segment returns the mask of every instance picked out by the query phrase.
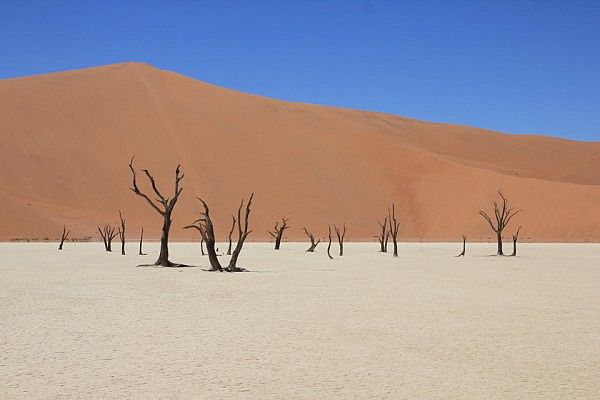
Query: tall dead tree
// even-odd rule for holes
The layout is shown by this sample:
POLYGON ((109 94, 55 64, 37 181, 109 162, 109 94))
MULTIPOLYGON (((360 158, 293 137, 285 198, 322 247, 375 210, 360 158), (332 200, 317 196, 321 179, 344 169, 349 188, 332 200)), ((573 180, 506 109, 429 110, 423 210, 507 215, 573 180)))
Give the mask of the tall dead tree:
POLYGON ((514 216, 521 212, 522 210, 515 211, 511 206, 510 208, 508 201, 501 191, 498 192, 501 198, 501 204, 494 200, 494 220, 484 211, 480 210, 479 213, 488 223, 497 236, 497 255, 504 255, 503 251, 502 234, 504 230, 514 216))
POLYGON ((346 225, 344 222, 343 229, 344 230, 340 230, 334 223, 334 228, 338 239, 339 247, 339 255, 343 257, 343 253, 344 247, 343 249, 344 240, 346 232, 346 225))
POLYGON ((118 234, 120 238, 121 244, 121 254, 125 256, 125 229, 126 229, 125 225, 125 221, 122 216, 121 212, 119 209, 120 227, 118 231, 118 234))
POLYGON ((143 255, 147 255, 143 253, 143 248, 142 250, 143 242, 143 238, 144 230, 142 226, 141 231, 141 232, 139 244, 139 251, 138 255, 142 256, 143 255))
POLYGON ((282 222, 281 226, 279 226, 279 222, 276 222, 273 231, 268 231, 268 232, 275 240, 275 250, 279 250, 284 231, 289 228, 291 228, 286 223, 290 220, 288 219, 282 218, 282 222))
POLYGON ((242 249, 244 243, 251 231, 248 230, 248 221, 253 194, 250 197, 246 206, 244 218, 244 225, 241 224, 242 210, 244 203, 243 199, 238 210, 237 227, 238 225, 238 240, 234 249, 227 268, 223 268, 218 260, 215 248, 215 241, 214 226, 210 214, 209 208, 206 202, 198 197, 198 200, 202 203, 204 211, 201 214, 202 218, 197 220, 191 225, 184 227, 184 229, 188 229, 192 228, 198 230, 203 238, 207 245, 207 250, 211 267, 210 271, 218 271, 237 272, 246 271, 242 268, 237 267, 237 261, 242 249))
POLYGON ((161 238, 161 243, 160 252, 158 258, 153 265, 166 267, 181 266, 180 264, 175 264, 169 261, 169 254, 168 243, 170 230, 172 222, 172 216, 173 210, 183 189, 180 185, 180 182, 184 176, 180 170, 180 165, 178 165, 175 171, 174 184, 174 192, 171 198, 164 197, 157 187, 155 180, 148 170, 143 170, 149 181, 154 192, 159 197, 153 200, 147 195, 139 189, 136 179, 136 171, 133 166, 134 158, 133 156, 129 165, 132 175, 132 186, 130 189, 137 195, 141 197, 158 213, 163 217, 163 224, 161 238))
POLYGON ((320 243, 320 239, 318 239, 315 243, 315 238, 313 234, 306 229, 306 227, 303 227, 303 229, 305 233, 309 238, 311 242, 311 243, 310 247, 305 251, 308 252, 314 252, 316 247, 320 243))
POLYGON ((70 232, 70 230, 67 231, 66 226, 63 226, 60 243, 58 249, 59 250, 63 250, 63 245, 66 239, 67 239, 70 232))
POLYGON ((385 216, 383 224, 379 221, 377 221, 379 225, 381 230, 379 235, 375 235, 374 237, 377 238, 380 244, 380 252, 387 252, 387 247, 390 233, 388 229, 387 216, 385 216))
POLYGON ((388 215, 389 231, 392 238, 394 251, 393 253, 393 257, 398 257, 398 247, 397 240, 400 223, 397 220, 395 214, 395 206, 392 202, 391 211, 388 208, 388 215))
POLYGON ((512 234, 513 246, 513 251, 511 255, 512 256, 516 256, 517 254, 517 242, 518 238, 521 228, 521 226, 519 226, 515 234, 513 236, 512 234))
POLYGON ((332 237, 331 226, 328 226, 328 243, 327 252, 329 259, 333 259, 333 257, 331 256, 330 249, 331 251, 332 237))
POLYGON ((98 226, 98 230, 100 234, 104 244, 105 249, 108 253, 112 251, 112 242, 114 238, 118 235, 117 228, 112 226, 113 225, 104 225, 102 228, 98 226))
POLYGON ((232 249, 232 235, 235 228, 236 223, 236 219, 234 215, 232 215, 232 223, 231 228, 228 235, 228 246, 227 255, 231 255, 232 249))
POLYGON ((466 236, 462 234, 463 242, 462 252, 455 257, 458 257, 465 256, 466 250, 466 236))

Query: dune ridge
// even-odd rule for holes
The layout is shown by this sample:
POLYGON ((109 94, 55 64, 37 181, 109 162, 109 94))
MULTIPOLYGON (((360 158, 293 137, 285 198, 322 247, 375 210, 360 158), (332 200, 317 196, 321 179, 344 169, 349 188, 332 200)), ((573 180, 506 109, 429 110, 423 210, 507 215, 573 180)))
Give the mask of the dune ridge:
POLYGON ((401 220, 400 235, 403 240, 458 240, 462 232, 475 241, 493 238, 477 210, 490 207, 498 188, 503 190, 516 207, 524 209, 511 228, 523 225, 523 238, 533 241, 600 241, 600 143, 575 141, 532 135, 511 135, 465 126, 426 122, 392 115, 282 101, 225 89, 141 63, 127 63, 0 81, 0 239, 57 237, 63 223, 71 227, 74 237, 95 236, 96 225, 118 221, 118 209, 124 211, 132 241, 142 225, 148 238, 159 236, 160 218, 130 191, 129 158, 135 154, 137 167, 150 169, 163 191, 172 192, 175 165, 182 164, 184 191, 174 214, 173 239, 186 240, 196 236, 179 228, 196 219, 200 207, 194 196, 203 196, 211 206, 219 239, 227 234, 230 215, 242 199, 255 191, 255 208, 252 214, 253 240, 268 240, 267 230, 281 217, 290 218, 289 240, 304 239, 303 225, 322 238, 329 224, 347 222, 349 240, 371 240, 391 201, 395 202, 401 220))

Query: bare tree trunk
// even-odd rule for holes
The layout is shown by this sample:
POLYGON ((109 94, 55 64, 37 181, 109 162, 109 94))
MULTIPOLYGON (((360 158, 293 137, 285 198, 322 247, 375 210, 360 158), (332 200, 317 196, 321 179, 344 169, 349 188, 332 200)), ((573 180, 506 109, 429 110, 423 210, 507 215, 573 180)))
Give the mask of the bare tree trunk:
POLYGON ((229 244, 228 245, 227 255, 231 255, 232 249, 232 234, 234 230, 236 224, 236 220, 235 216, 232 215, 232 223, 231 228, 229 232, 228 239, 229 244))
POLYGON ((400 224, 397 220, 395 214, 395 206, 392 202, 391 213, 388 208, 388 213, 389 231, 392 238, 393 244, 393 257, 398 257, 398 249, 397 238, 400 224))
POLYGON ((275 250, 279 250, 284 231, 289 228, 291 228, 286 223, 290 220, 288 219, 282 218, 282 224, 283 225, 279 226, 279 222, 276 222, 273 231, 268 231, 268 232, 275 240, 275 250))
POLYGON ((63 230, 61 236, 60 244, 59 245, 58 250, 63 250, 63 245, 68 236, 70 232, 70 230, 68 231, 66 230, 66 226, 63 226, 63 230))
POLYGON ((121 254, 123 255, 127 254, 125 252, 125 229, 126 229, 125 225, 125 221, 122 216, 121 212, 119 209, 119 214, 121 226, 118 232, 120 238, 121 244, 121 254))
POLYGON ((502 235, 500 231, 498 232, 497 233, 497 255, 501 255, 500 256, 504 255, 503 250, 502 235))
POLYGON ((201 243, 200 241, 201 247, 201 255, 205 256, 203 255, 205 255, 204 246, 204 240, 205 239, 201 238, 201 243))
POLYGON ((139 244, 139 256, 145 255, 147 254, 144 254, 142 249, 143 243, 143 235, 144 231, 142 226, 141 231, 141 232, 139 244))
POLYGON ((466 236, 464 235, 462 235, 463 241, 463 246, 462 251, 459 255, 455 256, 458 257, 465 256, 466 250, 466 236))
POLYGON ((171 224, 172 222, 170 212, 171 211, 167 211, 164 215, 160 246, 160 252, 158 258, 153 265, 167 267, 171 266, 169 259, 169 251, 168 244, 171 224))
POLYGON ((130 189, 137 195, 141 197, 157 212, 163 217, 163 224, 161 238, 161 246, 159 255, 156 261, 153 265, 167 267, 171 267, 184 266, 181 264, 174 264, 169 261, 169 255, 168 244, 170 228, 172 223, 172 213, 174 208, 183 189, 179 185, 184 176, 180 171, 180 165, 178 165, 175 171, 175 178, 174 193, 172 198, 165 198, 158 189, 154 178, 148 170, 143 170, 149 181, 155 194, 158 198, 154 201, 147 195, 139 190, 137 185, 136 172, 133 166, 134 157, 132 157, 129 166, 132 173, 132 186, 130 189))
POLYGON ((209 212, 209 208, 206 202, 202 198, 197 199, 202 203, 204 210, 201 218, 197 220, 191 225, 184 227, 184 229, 192 228, 199 231, 206 245, 209 261, 211 265, 210 271, 224 271, 218 259, 215 247, 215 236, 213 223, 209 212))
POLYGON ((329 258, 332 259, 333 259, 330 252, 331 249, 332 239, 331 227, 329 225, 328 228, 328 242, 327 253, 329 258))
POLYGON ((513 251, 511 255, 512 257, 517 256, 517 244, 518 238, 521 228, 521 226, 519 226, 517 231, 516 234, 512 235, 513 243, 513 251))
POLYGON ((344 249, 343 246, 344 239, 346 232, 346 227, 345 222, 343 226, 343 231, 339 231, 341 230, 334 224, 334 228, 336 232, 337 238, 338 236, 339 250, 339 256, 343 256, 344 249))
POLYGON ((310 247, 305 251, 308 252, 314 252, 316 247, 320 243, 320 239, 318 239, 315 243, 315 238, 313 234, 306 229, 306 227, 303 228, 303 229, 306 234, 309 238, 311 242, 311 243, 310 247))

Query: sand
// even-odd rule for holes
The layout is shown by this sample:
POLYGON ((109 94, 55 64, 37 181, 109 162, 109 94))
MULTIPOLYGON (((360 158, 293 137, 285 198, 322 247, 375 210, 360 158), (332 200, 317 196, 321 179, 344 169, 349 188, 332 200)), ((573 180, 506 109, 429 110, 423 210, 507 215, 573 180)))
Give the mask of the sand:
POLYGON ((525 210, 514 223, 523 226, 523 237, 536 241, 600 241, 600 143, 585 143, 533 135, 515 136, 470 127, 427 122, 391 115, 287 102, 233 91, 140 63, 129 63, 0 81, 0 240, 19 238, 58 238, 64 223, 72 229, 72 237, 97 236, 96 226, 116 222, 121 209, 133 233, 144 224, 147 237, 159 237, 161 222, 155 213, 130 191, 129 160, 135 153, 138 167, 152 170, 166 196, 172 191, 174 168, 182 163, 184 191, 177 206, 172 237, 181 240, 195 239, 194 232, 179 229, 199 217, 198 195, 208 200, 221 238, 228 232, 230 214, 236 210, 241 198, 255 191, 255 206, 252 217, 255 240, 269 240, 267 231, 280 217, 290 218, 289 240, 304 240, 303 225, 323 237, 328 225, 348 223, 348 240, 371 240, 391 201, 396 203, 403 240, 459 240, 462 234, 477 240, 491 240, 493 235, 476 211, 490 207, 498 189, 502 189, 518 208, 525 210))
MULTIPOLYGON (((490 257, 495 244, 469 244, 467 258, 456 259, 461 244, 401 244, 401 256, 397 259, 376 252, 377 244, 348 243, 344 258, 328 261, 321 244, 316 254, 303 253, 306 243, 284 243, 281 252, 272 251, 271 244, 249 243, 240 261, 253 273, 221 274, 204 272, 199 268, 178 269, 136 268, 135 263, 154 260, 154 256, 105 254, 100 243, 67 244, 60 254, 53 244, 0 244, 2 259, 0 275, 0 397, 5 399, 130 398, 279 399, 596 399, 600 397, 600 297, 598 293, 600 244, 522 244, 519 258, 490 257)), ((175 243, 171 247, 174 260, 207 266, 207 260, 200 257, 198 244, 175 243)), ((155 254, 157 244, 146 244, 147 253, 155 254)))

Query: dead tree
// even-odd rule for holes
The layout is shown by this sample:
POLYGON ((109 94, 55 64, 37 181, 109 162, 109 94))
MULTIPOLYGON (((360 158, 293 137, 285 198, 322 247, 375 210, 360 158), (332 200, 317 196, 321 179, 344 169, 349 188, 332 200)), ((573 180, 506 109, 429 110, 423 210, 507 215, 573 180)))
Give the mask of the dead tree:
POLYGON ((61 236, 60 244, 59 245, 58 250, 62 250, 63 249, 63 245, 66 239, 67 239, 70 232, 70 230, 68 231, 66 230, 66 226, 63 226, 63 230, 61 236))
POLYGON ((237 267, 237 261, 241 252, 244 243, 248 236, 252 231, 248 229, 248 221, 252 202, 254 193, 252 193, 249 198, 245 208, 245 211, 243 215, 244 219, 244 223, 243 227, 241 222, 242 216, 242 211, 244 204, 243 198, 238 209, 237 219, 238 233, 238 238, 235 249, 234 249, 227 268, 228 272, 236 272, 245 271, 245 269, 237 267))
POLYGON ((228 246, 227 255, 231 255, 232 249, 232 234, 234 230, 236 223, 236 219, 234 215, 232 215, 232 223, 231 228, 228 235, 228 239, 229 243, 228 246))
POLYGON ((201 249, 201 255, 203 256, 205 255, 204 246, 204 238, 201 237, 201 243, 200 241, 201 247, 200 245, 201 249))
POLYGON ((241 224, 242 210, 244 203, 243 199, 238 210, 237 227, 238 225, 238 240, 234 249, 227 268, 223 268, 218 260, 215 248, 215 241, 214 226, 210 215, 209 208, 206 202, 198 197, 198 200, 203 204, 204 211, 201 218, 197 220, 191 225, 184 227, 184 229, 188 229, 192 228, 198 230, 207 245, 207 250, 211 267, 210 271, 218 271, 237 272, 246 271, 242 268, 237 267, 237 260, 247 237, 252 232, 248 230, 248 221, 253 194, 250 197, 246 206, 244 218, 244 226, 241 224))
POLYGON ((282 222, 281 226, 279 226, 279 222, 276 222, 273 231, 268 231, 268 232, 275 240, 275 250, 279 250, 283 234, 286 229, 291 228, 286 223, 290 220, 288 219, 282 218, 282 222))
POLYGON ((328 226, 328 242, 327 253, 329 258, 332 259, 334 258, 331 256, 330 249, 331 251, 332 237, 331 226, 328 226))
POLYGON ((488 223, 497 236, 497 255, 504 255, 503 250, 502 235, 503 231, 513 217, 523 210, 514 211, 512 207, 510 207, 506 198, 500 190, 498 192, 501 198, 501 204, 498 204, 498 202, 494 201, 494 216, 495 222, 493 222, 491 217, 484 211, 480 210, 479 213, 488 223))
POLYGON ((517 255, 517 242, 518 238, 521 228, 521 226, 519 226, 516 232, 516 234, 512 235, 513 243, 513 251, 511 255, 513 257, 517 255))
POLYGON ((118 231, 118 233, 121 243, 121 254, 125 256, 125 221, 122 216, 120 209, 119 211, 120 223, 120 227, 118 231))
POLYGON ((314 252, 316 247, 320 243, 320 239, 318 239, 315 243, 315 238, 313 234, 306 229, 306 227, 303 227, 303 229, 306 234, 309 238, 311 242, 311 243, 310 247, 305 251, 308 252, 314 252))
POLYGON ((118 235, 116 228, 111 225, 104 225, 102 228, 98 227, 98 231, 99 231, 104 244, 105 249, 108 253, 112 251, 112 242, 114 238, 118 235))
POLYGON ((463 241, 463 245, 462 252, 455 257, 458 257, 465 256, 466 250, 466 236, 464 235, 462 235, 463 241))
POLYGON ((160 252, 158 258, 153 265, 167 267, 184 266, 180 264, 175 264, 169 261, 169 254, 168 243, 170 230, 172 222, 172 216, 173 210, 183 189, 179 185, 184 176, 180 171, 180 165, 178 165, 175 171, 174 183, 174 189, 173 198, 164 197, 157 187, 155 180, 148 170, 143 170, 149 181, 154 192, 159 197, 153 200, 138 188, 136 178, 136 172, 133 166, 134 157, 132 157, 129 166, 132 173, 132 186, 130 189, 137 195, 141 197, 158 213, 163 217, 163 224, 161 238, 161 243, 160 252))
POLYGON ((143 237, 144 231, 142 226, 141 231, 141 232, 139 244, 139 253, 138 255, 142 256, 147 254, 144 254, 142 249, 143 241, 143 237))
POLYGON ((392 238, 394 250, 393 257, 398 257, 398 249, 397 238, 400 224, 397 220, 395 214, 395 206, 392 202, 391 211, 388 208, 388 214, 389 232, 392 238))
POLYGON ((202 237, 202 241, 206 242, 208 255, 211 266, 210 271, 224 271, 217 257, 217 254, 215 248, 215 236, 213 223, 209 212, 209 208, 206 202, 200 198, 196 198, 202 203, 204 211, 201 214, 201 218, 195 221, 190 225, 184 227, 183 229, 195 229, 199 231, 202 237))
POLYGON ((377 238, 380 244, 380 252, 384 252, 383 253, 387 252, 387 246, 389 238, 390 233, 388 229, 387 218, 387 216, 385 216, 383 224, 379 221, 377 221, 380 227, 381 231, 379 235, 375 235, 374 237, 377 238))
POLYGON ((344 230, 340 230, 334 223, 334 228, 338 239, 339 247, 339 255, 343 257, 343 244, 346 232, 346 225, 344 222, 343 229, 344 230))

